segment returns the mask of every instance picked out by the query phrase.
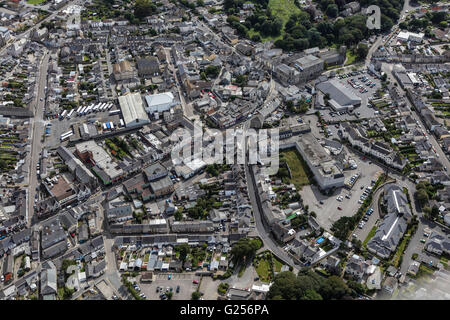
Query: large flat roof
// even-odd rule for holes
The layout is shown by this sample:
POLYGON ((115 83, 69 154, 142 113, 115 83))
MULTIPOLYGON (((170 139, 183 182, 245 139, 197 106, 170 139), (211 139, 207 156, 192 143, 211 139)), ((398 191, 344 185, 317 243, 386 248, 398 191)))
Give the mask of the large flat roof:
POLYGON ((122 113, 124 120, 125 125, 127 126, 131 124, 135 124, 139 122, 145 123, 150 121, 149 120, 144 108, 141 96, 139 93, 132 93, 125 95, 118 98, 119 103, 122 113))
POLYGON ((326 81, 321 83, 316 86, 319 90, 325 94, 329 94, 331 99, 337 102, 339 105, 344 106, 359 104, 361 103, 361 98, 357 96, 351 91, 344 86, 337 80, 333 79, 334 80, 326 81))
POLYGON ((93 159, 96 165, 101 169, 112 179, 113 179, 119 176, 123 173, 122 169, 118 167, 118 165, 109 155, 105 150, 94 141, 90 140, 76 144, 76 149, 81 153, 88 151, 92 152, 93 159))
POLYGON ((145 97, 148 107, 161 105, 165 104, 169 104, 173 103, 174 97, 174 95, 170 92, 166 92, 164 93, 160 93, 152 95, 148 95, 145 97))

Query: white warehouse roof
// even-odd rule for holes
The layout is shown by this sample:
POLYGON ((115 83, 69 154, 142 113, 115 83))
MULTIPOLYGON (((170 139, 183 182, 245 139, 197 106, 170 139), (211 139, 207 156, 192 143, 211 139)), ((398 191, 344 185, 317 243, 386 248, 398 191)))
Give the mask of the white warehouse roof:
POLYGON ((123 95, 118 98, 124 121, 126 127, 134 126, 143 123, 148 123, 149 121, 148 117, 144 109, 144 108, 141 96, 139 93, 129 93, 131 94, 123 95))

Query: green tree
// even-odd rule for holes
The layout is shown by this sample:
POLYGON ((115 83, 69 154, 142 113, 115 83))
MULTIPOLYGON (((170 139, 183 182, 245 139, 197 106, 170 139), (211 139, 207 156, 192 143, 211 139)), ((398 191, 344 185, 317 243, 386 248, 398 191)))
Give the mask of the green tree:
POLYGON ((245 238, 241 238, 239 241, 234 244, 231 250, 231 254, 235 263, 239 261, 243 261, 245 262, 252 258, 253 256, 256 252, 261 246, 261 244, 260 240, 245 238))
POLYGON ((332 18, 336 18, 338 14, 338 8, 336 4, 331 4, 327 6, 326 11, 327 16, 332 18))
POLYGON ((419 189, 415 192, 415 196, 420 205, 422 205, 422 206, 427 203, 428 203, 429 200, 428 195, 425 189, 419 189))
POLYGON ((4 159, 0 159, 0 171, 3 171, 7 169, 8 168, 8 164, 7 163, 4 159))
POLYGON ((437 219, 439 215, 439 208, 435 205, 431 208, 431 212, 430 215, 431 219, 437 219))
POLYGON ((201 293, 197 291, 194 291, 191 296, 191 300, 199 300, 201 296, 201 293))
POLYGON ((210 65, 205 69, 205 73, 210 77, 214 77, 214 78, 218 76, 220 72, 220 66, 210 65))
POLYGON ((176 248, 176 250, 178 250, 180 254, 179 257, 179 259, 183 262, 185 261, 187 256, 190 252, 190 248, 188 244, 184 243, 179 245, 176 248))
POLYGON ((359 44, 356 50, 356 55, 357 53, 358 60, 364 60, 366 58, 369 51, 367 45, 363 44, 359 44))
POLYGON ((144 18, 156 11, 156 7, 154 5, 151 1, 152 0, 137 0, 135 1, 134 10, 134 16, 138 18, 144 18))

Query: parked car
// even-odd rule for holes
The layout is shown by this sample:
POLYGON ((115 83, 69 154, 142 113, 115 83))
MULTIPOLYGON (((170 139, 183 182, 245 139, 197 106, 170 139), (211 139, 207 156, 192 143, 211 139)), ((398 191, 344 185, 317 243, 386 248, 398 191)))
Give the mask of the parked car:
POLYGON ((193 280, 194 285, 195 284, 198 284, 199 283, 198 280, 193 280))
POLYGON ((172 274, 169 274, 168 276, 168 280, 171 280, 172 274))
POLYGON ((180 291, 180 287, 178 284, 176 288, 176 293, 179 293, 180 291))

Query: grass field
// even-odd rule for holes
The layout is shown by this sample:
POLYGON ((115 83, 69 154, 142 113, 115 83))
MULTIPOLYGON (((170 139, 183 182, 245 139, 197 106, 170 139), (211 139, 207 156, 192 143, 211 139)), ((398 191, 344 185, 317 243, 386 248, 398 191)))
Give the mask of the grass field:
POLYGON ((269 280, 270 272, 270 266, 269 262, 265 259, 261 259, 258 264, 258 265, 255 269, 261 281, 266 282, 270 281, 269 280))
POLYGON ((273 257, 273 266, 274 272, 280 272, 283 265, 283 263, 274 256, 273 257))
POLYGON ((271 10, 274 17, 275 16, 281 18, 283 22, 283 28, 285 24, 289 19, 289 17, 293 14, 300 13, 301 11, 295 4, 293 0, 269 0, 269 2, 268 6, 271 10))
POLYGON ((346 53, 347 61, 345 63, 346 66, 349 65, 353 64, 356 60, 357 56, 351 51, 353 50, 347 50, 346 53))
POLYGON ((280 161, 285 160, 288 164, 292 175, 292 179, 288 179, 291 184, 292 182, 299 191, 302 186, 310 184, 310 181, 308 177, 307 173, 300 158, 296 150, 288 150, 290 151, 280 152, 280 161))
POLYGON ((252 29, 251 28, 248 33, 250 39, 255 33, 260 35, 263 42, 268 41, 275 41, 283 38, 284 32, 284 26, 289 19, 291 15, 296 13, 300 13, 301 11, 295 4, 293 0, 269 0, 268 8, 270 8, 272 12, 273 16, 279 17, 283 23, 283 27, 279 36, 275 37, 270 36, 266 37, 261 36, 260 34, 252 29))
POLYGON ((260 33, 256 31, 252 28, 253 29, 249 29, 248 34, 249 38, 251 39, 252 36, 256 34, 260 35, 262 42, 271 41, 275 41, 283 38, 283 30, 280 35, 276 37, 270 36, 264 37, 259 34, 260 33))
POLYGON ((27 3, 30 4, 35 5, 40 4, 46 1, 47 0, 27 0, 27 3))

